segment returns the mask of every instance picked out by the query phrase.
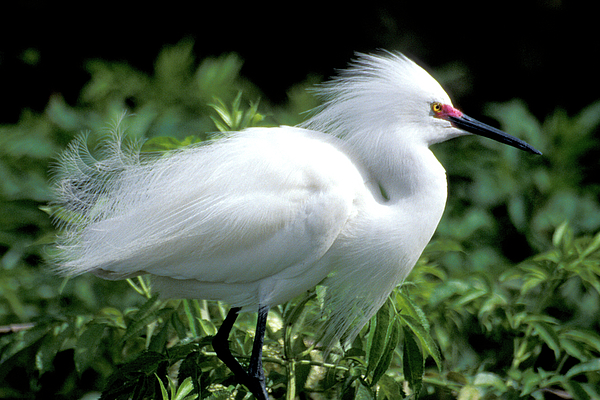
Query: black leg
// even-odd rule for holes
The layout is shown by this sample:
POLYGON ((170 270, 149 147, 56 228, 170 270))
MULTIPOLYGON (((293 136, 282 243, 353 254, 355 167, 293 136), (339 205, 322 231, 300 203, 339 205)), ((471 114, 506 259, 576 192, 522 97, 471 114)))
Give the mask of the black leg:
POLYGON ((212 344, 218 358, 222 360, 229 369, 231 370, 241 383, 245 384, 249 380, 249 376, 242 366, 238 362, 231 353, 228 340, 230 332, 241 308, 231 308, 223 323, 214 337, 212 341, 212 344))
MULTIPOLYGON (((252 353, 248 370, 248 374, 253 381, 255 386, 255 390, 260 390, 265 400, 268 398, 266 390, 264 371, 262 364, 262 349, 264 341, 264 337, 266 329, 266 325, 269 308, 268 306, 261 306, 258 311, 257 323, 256 327, 255 336, 252 353)), ((254 390, 251 389, 254 395, 259 399, 261 399, 254 390)))
POLYGON ((265 306, 259 308, 257 324, 252 354, 247 372, 232 355, 229 347, 228 338, 231 330, 241 308, 232 308, 225 319, 212 341, 213 347, 217 355, 234 374, 240 383, 246 386, 254 395, 259 400, 267 400, 268 396, 266 391, 265 382, 264 371, 262 367, 262 349, 266 327, 266 323, 269 307, 265 306))

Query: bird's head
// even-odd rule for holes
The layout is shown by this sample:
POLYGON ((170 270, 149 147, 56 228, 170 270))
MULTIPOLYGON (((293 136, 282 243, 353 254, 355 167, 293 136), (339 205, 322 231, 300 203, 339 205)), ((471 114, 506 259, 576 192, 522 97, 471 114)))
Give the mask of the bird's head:
POLYGON ((317 89, 317 94, 324 98, 324 104, 312 118, 303 125, 308 128, 327 132, 361 142, 369 135, 398 135, 403 142, 431 145, 462 135, 475 134, 489 138, 535 154, 542 154, 525 142, 506 133, 467 116, 453 106, 448 95, 437 81, 424 69, 400 53, 386 53, 382 55, 362 55, 337 77, 317 89))
POLYGON ((542 153, 527 143, 500 130, 479 121, 466 115, 459 110, 455 108, 450 104, 446 104, 439 102, 433 102, 431 105, 432 116, 443 121, 449 122, 451 126, 461 134, 474 134, 489 138, 494 140, 517 148, 531 153, 540 155, 542 153))

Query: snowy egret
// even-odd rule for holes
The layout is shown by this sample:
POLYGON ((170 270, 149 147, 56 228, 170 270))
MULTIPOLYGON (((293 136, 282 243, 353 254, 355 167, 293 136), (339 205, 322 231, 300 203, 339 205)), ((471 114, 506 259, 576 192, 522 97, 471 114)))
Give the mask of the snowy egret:
POLYGON ((446 173, 428 146, 472 132, 535 154, 542 154, 529 144, 471 118, 454 108, 447 94, 433 77, 417 64, 397 52, 380 55, 362 55, 345 71, 318 90, 325 104, 301 127, 251 128, 209 144, 189 147, 149 161, 139 158, 139 148, 122 146, 120 135, 104 145, 104 159, 90 160, 85 139, 74 141, 60 159, 56 175, 56 202, 71 215, 58 242, 58 269, 65 274, 93 273, 105 279, 120 279, 149 273, 162 296, 222 300, 232 307, 213 342, 217 355, 259 399, 267 399, 262 362, 262 346, 268 309, 289 300, 320 283, 326 287, 325 309, 329 316, 323 334, 330 340, 355 336, 388 297, 393 288, 407 276, 433 234, 444 211, 447 193, 446 173), (239 311, 258 311, 256 335, 249 367, 246 371, 232 355, 226 342, 239 311))

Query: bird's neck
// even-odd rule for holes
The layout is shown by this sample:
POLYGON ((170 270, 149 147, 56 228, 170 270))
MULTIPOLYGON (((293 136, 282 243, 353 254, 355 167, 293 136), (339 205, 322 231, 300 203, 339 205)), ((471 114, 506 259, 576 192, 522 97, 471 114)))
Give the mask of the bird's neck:
POLYGON ((428 147, 421 145, 403 147, 379 142, 377 146, 372 148, 364 147, 359 150, 360 155, 369 175, 368 180, 381 190, 383 200, 390 205, 405 202, 421 202, 444 207, 447 195, 447 186, 445 170, 428 147))
POLYGON ((398 232, 398 223, 406 224, 404 229, 399 229, 403 235, 410 233, 415 241, 414 245, 418 247, 424 247, 431 238, 442 216, 445 206, 447 195, 447 186, 445 170, 431 151, 425 146, 401 147, 381 144, 378 148, 366 149, 361 150, 364 163, 369 175, 367 179, 374 195, 387 210, 387 219, 383 224, 390 224, 390 232, 398 232))

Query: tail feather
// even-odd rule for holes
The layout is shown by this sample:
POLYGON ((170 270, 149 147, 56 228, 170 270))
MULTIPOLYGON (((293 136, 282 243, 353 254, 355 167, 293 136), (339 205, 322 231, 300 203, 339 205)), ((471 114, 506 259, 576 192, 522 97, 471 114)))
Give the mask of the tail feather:
POLYGON ((50 205, 54 209, 53 218, 55 225, 63 231, 57 241, 58 252, 54 261, 57 271, 64 273, 83 273, 87 270, 79 271, 72 267, 67 267, 69 260, 77 259, 84 251, 79 242, 78 234, 92 224, 110 217, 117 205, 118 198, 111 195, 122 188, 123 180, 119 178, 127 171, 140 165, 140 155, 141 141, 124 141, 123 117, 121 117, 108 132, 100 144, 97 159, 91 152, 88 145, 89 133, 83 133, 73 140, 59 158, 52 171, 54 200, 50 205))

